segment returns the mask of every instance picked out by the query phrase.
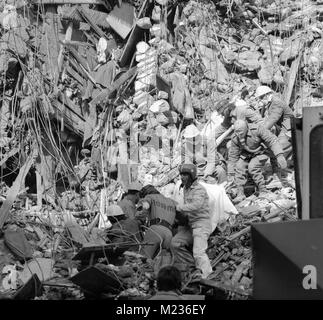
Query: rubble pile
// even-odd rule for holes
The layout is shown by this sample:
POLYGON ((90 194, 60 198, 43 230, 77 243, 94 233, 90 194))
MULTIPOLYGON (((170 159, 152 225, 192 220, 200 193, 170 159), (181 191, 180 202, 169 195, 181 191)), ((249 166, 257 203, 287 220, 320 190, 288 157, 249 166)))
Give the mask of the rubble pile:
POLYGON ((283 188, 271 194, 271 198, 262 199, 251 196, 240 203, 238 207, 239 214, 232 219, 225 222, 218 227, 219 232, 210 237, 210 243, 208 251, 209 256, 212 262, 212 266, 215 271, 211 279, 215 281, 215 286, 235 293, 245 298, 252 293, 252 276, 250 227, 252 223, 264 222, 291 221, 297 221, 295 212, 296 206, 295 193, 292 188, 283 188))
MULTIPOLYGON (((153 267, 140 257, 134 257, 108 248, 102 230, 95 224, 108 206, 119 201, 131 182, 136 179, 144 185, 151 184, 171 198, 178 180, 183 129, 192 123, 204 134, 223 119, 217 112, 217 103, 225 99, 240 98, 244 89, 250 93, 246 99, 249 104, 256 104, 251 95, 258 85, 267 84, 282 94, 297 118, 302 116, 302 105, 320 106, 323 94, 321 52, 323 28, 322 20, 323 6, 320 1, 275 1, 245 0, 211 2, 206 0, 192 1, 171 0, 139 1, 90 0, 85 2, 74 0, 66 4, 54 0, 7 0, 0 3, 1 45, 0 61, 2 98, 0 109, 0 228, 4 231, 0 244, 1 296, 23 298, 52 299, 82 299, 84 291, 68 280, 84 270, 102 277, 101 270, 115 282, 112 298, 150 296, 155 290, 153 267), (99 264, 94 264, 88 256, 86 266, 81 267, 73 258, 79 251, 92 246, 101 246, 117 260, 113 263, 103 255, 99 264), (29 281, 33 276, 24 272, 34 260, 41 270, 35 271, 42 288, 34 280, 31 289, 29 281), (16 249, 22 242, 25 247, 16 249)), ((224 287, 245 297, 251 295, 252 280, 250 234, 250 223, 296 220, 296 199, 293 173, 289 173, 289 187, 273 184, 271 197, 265 199, 257 198, 252 194, 237 206, 239 214, 220 225, 211 237, 208 252, 215 271, 214 278, 217 287, 224 287)), ((228 136, 220 146, 225 157, 228 136)), ((131 239, 129 246, 138 244, 131 239)), ((114 245, 117 251, 123 246, 114 245)))

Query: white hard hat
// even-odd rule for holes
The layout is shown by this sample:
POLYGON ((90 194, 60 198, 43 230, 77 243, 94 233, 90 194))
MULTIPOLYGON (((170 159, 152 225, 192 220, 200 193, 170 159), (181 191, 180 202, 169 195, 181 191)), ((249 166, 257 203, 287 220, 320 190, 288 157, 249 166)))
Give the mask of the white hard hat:
POLYGON ((248 106, 246 102, 247 101, 245 101, 241 99, 237 99, 235 102, 235 106, 238 107, 246 107, 248 106))
POLYGON ((272 90, 270 87, 266 86, 260 86, 256 89, 255 96, 258 98, 267 94, 273 91, 272 90))
POLYGON ((186 138, 191 138, 196 137, 201 134, 200 133, 200 132, 195 125, 191 124, 192 125, 188 125, 183 131, 183 137, 186 138))
POLYGON ((107 210, 106 212, 107 216, 117 216, 124 215, 124 213, 122 209, 119 205, 111 204, 113 205, 108 206, 107 210))
POLYGON ((130 190, 139 191, 143 188, 142 184, 137 181, 133 181, 135 182, 132 182, 129 184, 128 191, 130 190))

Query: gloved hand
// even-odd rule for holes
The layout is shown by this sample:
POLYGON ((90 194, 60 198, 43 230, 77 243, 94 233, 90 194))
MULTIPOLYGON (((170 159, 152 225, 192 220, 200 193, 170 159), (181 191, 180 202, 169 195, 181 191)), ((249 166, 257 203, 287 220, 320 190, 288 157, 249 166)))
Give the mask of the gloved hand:
POLYGON ((287 162, 285 158, 282 154, 281 154, 277 156, 277 163, 279 168, 282 169, 286 169, 287 167, 287 162))

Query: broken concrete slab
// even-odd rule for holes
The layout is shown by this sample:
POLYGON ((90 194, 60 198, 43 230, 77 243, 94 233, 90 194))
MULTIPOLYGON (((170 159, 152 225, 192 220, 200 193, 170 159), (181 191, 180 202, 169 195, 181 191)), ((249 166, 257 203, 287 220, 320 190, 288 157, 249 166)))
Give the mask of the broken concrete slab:
POLYGON ((239 53, 237 57, 237 59, 234 63, 237 68, 242 72, 248 72, 255 71, 259 70, 261 66, 260 63, 261 53, 257 51, 251 51, 247 50, 249 51, 244 51, 239 53))
POLYGON ((33 274, 36 274, 40 281, 44 281, 48 280, 55 275, 53 271, 54 264, 54 260, 45 258, 36 258, 31 261, 25 264, 24 269, 20 272, 18 274, 19 279, 25 284, 29 281, 33 274))
POLYGON ((109 14, 106 19, 111 28, 124 39, 126 38, 132 29, 134 25, 135 21, 135 8, 131 5, 128 3, 123 2, 119 8, 119 6, 115 6, 114 8, 109 14))

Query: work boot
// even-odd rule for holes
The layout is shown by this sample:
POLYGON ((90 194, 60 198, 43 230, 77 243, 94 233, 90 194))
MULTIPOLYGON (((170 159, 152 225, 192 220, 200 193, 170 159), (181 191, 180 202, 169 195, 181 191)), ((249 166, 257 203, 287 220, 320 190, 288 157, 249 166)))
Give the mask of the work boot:
POLYGON ((246 197, 244 193, 243 187, 238 187, 237 190, 237 194, 235 198, 234 198, 232 202, 235 204, 237 204, 244 200, 246 197))

